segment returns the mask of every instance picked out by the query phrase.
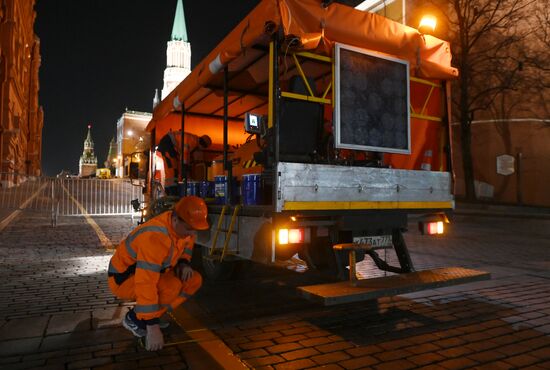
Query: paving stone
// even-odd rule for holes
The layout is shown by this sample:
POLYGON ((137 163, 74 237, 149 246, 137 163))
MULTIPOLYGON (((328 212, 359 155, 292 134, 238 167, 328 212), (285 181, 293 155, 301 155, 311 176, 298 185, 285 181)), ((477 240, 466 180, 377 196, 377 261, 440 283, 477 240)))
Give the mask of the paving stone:
POLYGON ((501 361, 503 361, 512 365, 515 367, 525 367, 533 364, 540 361, 539 359, 535 357, 528 354, 522 354, 520 355, 514 356, 506 358, 501 361))
POLYGON ((176 355, 166 356, 160 355, 162 356, 152 358, 144 359, 139 360, 139 367, 146 367, 150 366, 152 367, 165 365, 175 363, 181 363, 183 360, 181 356, 180 355, 176 355))
POLYGON ((550 359, 550 347, 544 347, 546 348, 542 348, 529 352, 529 355, 532 356, 536 357, 542 360, 545 360, 550 359))
POLYGON ((295 342, 291 343, 280 344, 272 346, 266 348, 267 351, 273 354, 282 354, 280 353, 296 350, 303 347, 299 344, 295 342))
POLYGON ((49 351, 68 348, 88 347, 93 345, 97 345, 114 342, 114 341, 127 339, 129 335, 128 331, 122 328, 116 329, 104 329, 85 332, 77 332, 66 334, 54 335, 45 337, 40 347, 40 351, 49 351))
POLYGON ((371 345, 367 346, 362 346, 345 350, 347 353, 355 357, 359 357, 376 353, 383 351, 383 349, 375 345, 371 345))
POLYGON ((320 365, 328 364, 330 363, 334 363, 346 360, 350 358, 350 356, 346 353, 342 351, 337 351, 311 357, 311 360, 320 365))
POLYGON ((319 352, 313 348, 304 348, 306 349, 302 349, 288 352, 281 354, 281 356, 290 361, 302 358, 309 357, 320 354, 320 352, 319 352))
POLYGON ((264 333, 250 336, 250 337, 247 338, 251 341, 259 341, 272 339, 277 338, 282 336, 282 334, 276 331, 272 331, 270 332, 264 333))
POLYGON ((483 352, 468 355, 468 358, 472 359, 477 362, 482 363, 486 363, 491 362, 505 358, 507 356, 497 351, 485 351, 483 352))
POLYGON ((44 360, 34 360, 30 361, 26 361, 18 363, 14 363, 2 366, 2 369, 9 370, 16 370, 25 369, 38 368, 42 369, 44 366, 46 361, 44 360))
POLYGON ((269 354, 266 350, 262 349, 256 349, 254 350, 246 351, 238 353, 238 357, 242 359, 245 359, 259 357, 264 357, 269 355, 269 354))
POLYGON ((276 343, 281 344, 293 342, 296 342, 307 338, 305 335, 301 334, 295 334, 297 335, 283 336, 277 337, 273 339, 276 343))
POLYGON ((294 329, 291 324, 286 323, 284 324, 279 324, 266 326, 261 329, 265 332, 277 331, 290 330, 294 329))
POLYGON ((285 361, 283 358, 277 355, 270 355, 272 356, 268 356, 257 358, 249 359, 245 360, 246 363, 253 368, 261 366, 278 364, 285 361))
POLYGON ((496 350, 506 355, 507 356, 512 356, 528 352, 532 349, 519 343, 514 343, 514 344, 503 346, 496 348, 496 350))
POLYGON ((78 353, 80 354, 75 354, 62 356, 58 357, 51 357, 47 359, 47 363, 48 365, 57 364, 65 364, 69 362, 75 362, 79 361, 92 359, 93 357, 91 353, 78 353))
POLYGON ((89 368, 90 368, 107 364, 112 362, 111 358, 109 357, 104 357, 100 358, 94 358, 90 359, 71 362, 70 362, 66 365, 68 370, 76 369, 89 368))
POLYGON ((346 369, 359 369, 369 367, 379 362, 380 361, 371 356, 364 356, 362 357, 358 357, 347 360, 341 361, 338 364, 346 369))
POLYGON ((296 328, 281 330, 281 333, 286 336, 289 336, 297 334, 307 333, 312 331, 310 327, 298 327, 296 328))
POLYGON ((466 341, 457 337, 453 337, 455 338, 450 338, 439 340, 437 340, 431 343, 435 345, 442 348, 447 348, 454 347, 467 343, 466 341))
POLYGON ((304 333, 304 335, 311 338, 320 337, 326 337, 330 335, 332 333, 322 330, 315 330, 317 331, 307 332, 309 333, 304 333))
POLYGON ((423 344, 407 347, 406 350, 412 353, 416 354, 420 354, 430 352, 435 352, 441 349, 437 346, 431 343, 423 343, 423 344))
POLYGON ((404 360, 395 360, 397 361, 393 361, 380 364, 374 366, 375 369, 385 370, 402 369, 410 369, 416 367, 416 365, 408 361, 404 360))
POLYGON ((314 346, 326 344, 331 342, 328 338, 324 337, 317 337, 319 338, 304 339, 299 341, 299 345, 300 344, 305 347, 309 347, 314 346))
POLYGON ((0 356, 11 356, 15 355, 22 354, 36 353, 40 345, 42 338, 38 337, 39 338, 34 338, 18 339, 2 341, 0 343, 0 356))
POLYGON ((275 369, 278 370, 297 370, 301 369, 310 368, 316 365, 314 362, 309 359, 301 359, 299 360, 289 361, 289 362, 278 364, 275 365, 275 369))
POLYGON ((14 356, 12 357, 0 357, 0 365, 5 364, 3 365, 7 364, 21 362, 22 358, 21 356, 14 356))
POLYGON ((226 338, 225 341, 226 343, 231 344, 238 344, 247 343, 251 341, 246 337, 233 337, 231 338, 226 338))
POLYGON ((417 365, 422 366, 445 360, 446 359, 442 356, 436 353, 423 353, 423 354, 407 357, 407 360, 417 365))
POLYGON ((106 307, 103 309, 96 309, 92 311, 92 325, 93 329, 97 329, 120 326, 123 318, 128 311, 126 307, 117 306, 113 307, 106 307))
POLYGON ((336 364, 329 364, 325 365, 316 367, 309 368, 308 370, 339 370, 343 369, 342 367, 336 364))
POLYGON ((97 351, 102 351, 109 350, 114 346, 110 343, 106 343, 104 344, 94 344, 89 346, 85 346, 77 348, 73 348, 69 350, 69 354, 90 353, 97 353, 97 351))
POLYGON ((0 331, 0 341, 12 339, 16 339, 38 337, 42 336, 46 328, 49 318, 50 317, 44 316, 42 317, 35 317, 28 319, 16 319, 10 320, 4 325, 0 331))
POLYGON ((60 334, 73 332, 80 331, 87 331, 91 330, 91 324, 90 313, 86 312, 82 312, 80 313, 64 314, 56 315, 52 315, 47 327, 46 331, 46 335, 60 334))
POLYGON ((464 347, 455 347, 451 348, 439 351, 436 353, 446 358, 452 358, 461 357, 466 355, 472 353, 472 350, 468 348, 464 347))
POLYGON ((374 354, 375 357, 382 361, 392 361, 412 356, 413 354, 407 351, 401 349, 399 350, 389 351, 385 351, 378 353, 374 354))
POLYGON ((265 341, 246 342, 248 343, 239 344, 239 347, 243 349, 244 350, 249 350, 266 347, 273 346, 274 344, 272 341, 268 340, 263 340, 265 341))
POLYGON ((478 364, 476 361, 466 358, 458 358, 454 359, 448 360, 438 363, 442 366, 449 369, 465 368, 472 367, 478 364))

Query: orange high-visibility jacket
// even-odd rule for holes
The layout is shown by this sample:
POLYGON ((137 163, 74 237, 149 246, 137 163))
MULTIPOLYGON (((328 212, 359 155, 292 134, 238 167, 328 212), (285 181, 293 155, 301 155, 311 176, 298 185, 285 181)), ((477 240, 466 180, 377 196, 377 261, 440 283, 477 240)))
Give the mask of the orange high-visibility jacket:
POLYGON ((171 211, 167 211, 155 217, 134 229, 118 246, 110 262, 108 271, 110 276, 115 276, 115 279, 130 275, 135 269, 135 281, 136 303, 135 309, 138 319, 145 320, 150 320, 160 317, 162 313, 160 304, 157 284, 161 275, 177 265, 179 260, 183 259, 190 263, 191 260, 194 242, 194 237, 181 238, 176 235, 171 224, 171 211))
MULTIPOLYGON (((165 163, 164 167, 166 176, 165 181, 165 186, 173 186, 177 184, 178 178, 181 171, 181 159, 180 155, 181 147, 181 130, 177 131, 169 131, 160 141, 157 149, 163 156, 165 163)), ((189 165, 191 161, 191 151, 197 148, 199 144, 199 139, 196 135, 185 132, 184 135, 184 152, 183 159, 185 165, 189 165)))

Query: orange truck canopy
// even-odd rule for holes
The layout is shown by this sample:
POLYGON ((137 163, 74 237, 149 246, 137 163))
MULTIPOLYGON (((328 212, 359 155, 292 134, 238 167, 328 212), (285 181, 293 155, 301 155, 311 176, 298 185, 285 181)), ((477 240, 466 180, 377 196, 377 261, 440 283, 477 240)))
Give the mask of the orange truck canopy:
POLYGON ((263 0, 248 14, 202 62, 193 69, 192 73, 173 90, 155 109, 152 120, 147 127, 148 132, 157 127, 157 139, 167 128, 161 129, 163 119, 178 109, 183 101, 186 114, 207 115, 217 118, 220 123, 223 112, 223 68, 228 66, 230 91, 228 101, 229 118, 236 122, 243 119, 245 113, 252 110, 267 113, 269 69, 268 47, 274 33, 280 31, 286 43, 283 51, 310 51, 327 56, 332 56, 335 41, 400 58, 409 61, 411 76, 441 80, 456 78, 459 72, 451 66, 451 54, 448 42, 421 33, 417 30, 373 13, 361 11, 345 5, 334 3, 325 8, 320 0, 263 0))

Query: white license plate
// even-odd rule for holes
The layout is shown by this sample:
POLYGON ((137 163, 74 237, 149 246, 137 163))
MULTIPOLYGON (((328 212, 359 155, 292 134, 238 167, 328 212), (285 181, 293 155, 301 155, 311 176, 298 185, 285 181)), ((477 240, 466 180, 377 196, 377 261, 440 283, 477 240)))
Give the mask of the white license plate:
POLYGON ((354 237, 353 239, 353 243, 358 244, 368 244, 374 247, 389 247, 393 246, 392 241, 392 236, 390 235, 382 235, 380 236, 370 236, 354 237))

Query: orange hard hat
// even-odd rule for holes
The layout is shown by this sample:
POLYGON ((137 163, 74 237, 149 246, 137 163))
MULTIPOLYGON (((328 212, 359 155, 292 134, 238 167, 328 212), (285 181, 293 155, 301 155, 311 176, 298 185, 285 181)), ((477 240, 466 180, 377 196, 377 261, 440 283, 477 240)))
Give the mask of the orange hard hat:
POLYGON ((207 220, 207 216, 208 212, 206 204, 204 200, 196 196, 186 196, 179 200, 175 206, 175 210, 178 216, 194 229, 199 230, 205 230, 209 228, 207 220))

